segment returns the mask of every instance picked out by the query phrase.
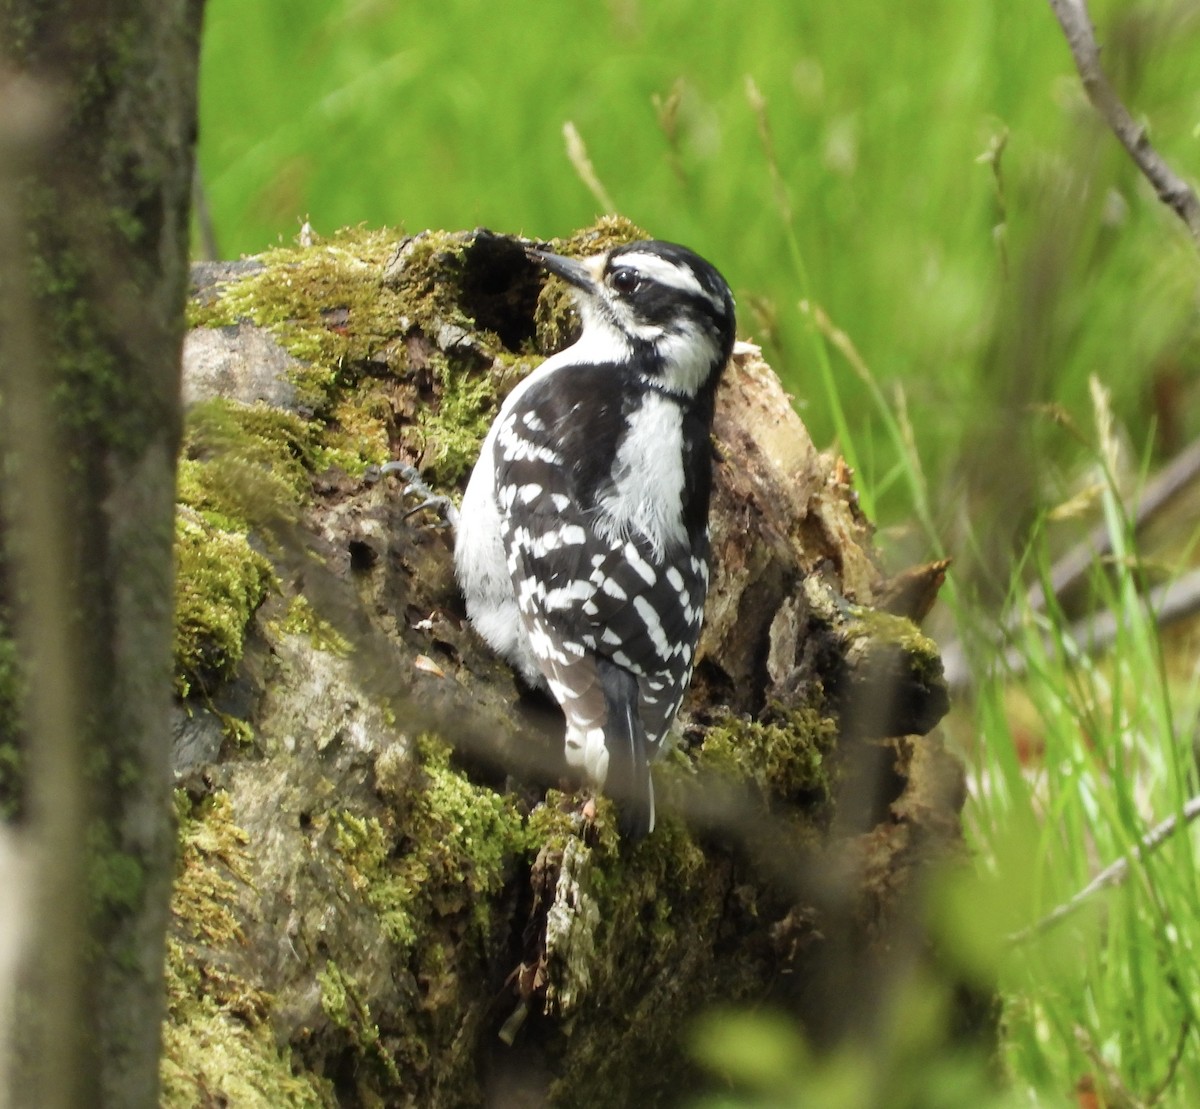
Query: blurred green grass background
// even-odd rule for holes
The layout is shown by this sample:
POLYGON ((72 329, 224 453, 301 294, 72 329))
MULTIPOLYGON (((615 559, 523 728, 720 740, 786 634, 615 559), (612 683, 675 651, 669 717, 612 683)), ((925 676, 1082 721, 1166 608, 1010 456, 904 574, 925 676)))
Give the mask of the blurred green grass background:
MULTIPOLYGON (((949 894, 945 946, 1003 989, 1005 1104, 1075 1104, 1074 1084, 1087 1077, 1124 1104, 1192 1105, 1199 1089, 1200 903, 1191 836, 1179 837, 1118 893, 1046 940, 1011 948, 1002 935, 1039 918, 1197 790, 1191 743, 1200 703, 1194 639, 1176 636, 1164 649, 1137 598, 1143 564, 1120 502, 1141 476, 1198 434, 1198 254, 1182 225, 1156 199, 1086 103, 1060 30, 1044 0, 1001 2, 844 0, 823 4, 613 0, 558 4, 356 0, 335 3, 208 0, 204 46, 200 162, 220 253, 228 258, 292 240, 305 218, 321 233, 352 224, 491 229, 547 238, 590 224, 603 209, 568 159, 562 126, 573 123, 613 204, 655 236, 686 242, 720 266, 738 295, 742 336, 762 342, 820 446, 840 440, 895 564, 944 552, 956 558, 948 606, 962 633, 994 630, 1000 600, 1020 598, 1023 577, 1045 576, 1051 553, 1091 526, 1102 502, 1121 557, 1093 591, 1123 629, 1108 659, 1090 663, 1060 610, 1024 614, 1011 641, 1023 654, 1030 676, 985 681, 948 728, 969 758, 973 797, 967 816, 981 886, 949 894), (1089 377, 1108 390, 1115 424, 1097 418, 1089 377), (1053 510, 1086 488, 1080 511, 1053 510)), ((1193 0, 1105 0, 1092 5, 1109 77, 1164 156, 1190 180, 1200 165, 1200 5, 1193 0)), ((959 1099, 939 1077, 886 1101, 830 1094, 824 1105, 992 1104, 975 1072, 959 1099)), ((845 1077, 812 1064, 729 1104, 817 1104, 807 1095, 845 1077)), ((874 1084, 887 1078, 875 1056, 852 1059, 847 1071, 874 1084)))
MULTIPOLYGON (((321 232, 352 224, 493 229, 550 238, 592 222, 600 208, 566 157, 562 124, 573 121, 615 206, 656 236, 686 242, 718 263, 738 294, 742 334, 762 341, 820 445, 834 439, 834 413, 821 388, 811 325, 796 305, 808 298, 849 336, 888 397, 901 384, 929 481, 937 533, 952 547, 962 536, 962 515, 996 514, 1000 549, 1041 498, 1060 495, 1054 465, 1070 470, 1072 446, 1055 423, 1030 417, 1029 405, 1057 403, 1086 420, 1086 378, 1094 372, 1106 382, 1140 449, 1152 440, 1155 373, 1173 373, 1197 352, 1194 249, 1090 112, 1049 6, 1037 0, 992 4, 921 0, 901 6, 869 0, 822 4, 612 0, 572 4, 351 0, 243 5, 210 0, 204 45, 200 160, 221 254, 235 256, 292 239, 305 217, 321 232), (746 90, 749 77, 764 98, 785 210, 746 90)), ((1112 2, 1095 8, 1109 71, 1166 156, 1185 170, 1195 164, 1200 87, 1192 78, 1200 32, 1194 4, 1112 2)), ((870 501, 885 523, 906 520, 912 511, 900 450, 859 379, 834 356, 851 451, 870 501)))

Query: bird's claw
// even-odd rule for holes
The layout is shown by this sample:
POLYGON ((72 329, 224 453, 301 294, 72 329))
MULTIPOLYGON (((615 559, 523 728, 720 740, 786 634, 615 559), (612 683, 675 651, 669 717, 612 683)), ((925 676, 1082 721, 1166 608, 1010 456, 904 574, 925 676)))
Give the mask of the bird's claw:
POLYGON ((451 499, 445 495, 434 493, 421 477, 418 470, 409 464, 398 460, 392 460, 379 467, 379 477, 391 473, 396 473, 407 482, 401 494, 405 497, 416 494, 423 498, 419 503, 407 509, 402 516, 406 519, 425 509, 435 510, 441 518, 441 523, 434 526, 457 526, 458 509, 451 499))

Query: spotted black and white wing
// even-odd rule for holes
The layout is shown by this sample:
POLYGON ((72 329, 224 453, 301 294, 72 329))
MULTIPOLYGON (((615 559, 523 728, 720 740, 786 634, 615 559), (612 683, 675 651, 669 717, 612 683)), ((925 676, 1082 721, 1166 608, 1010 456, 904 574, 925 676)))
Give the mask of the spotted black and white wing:
MULTIPOLYGON (((500 420, 495 441, 496 489, 502 539, 520 613, 535 656, 567 719, 567 759, 618 796, 650 790, 648 767, 667 734, 690 678, 707 585, 707 541, 702 529, 687 542, 657 543, 635 530, 613 526, 603 507, 617 446, 627 428, 630 400, 609 385, 610 401, 596 387, 614 367, 578 367, 545 387, 528 389, 500 420)), ((653 795, 645 798, 653 826, 653 795)))

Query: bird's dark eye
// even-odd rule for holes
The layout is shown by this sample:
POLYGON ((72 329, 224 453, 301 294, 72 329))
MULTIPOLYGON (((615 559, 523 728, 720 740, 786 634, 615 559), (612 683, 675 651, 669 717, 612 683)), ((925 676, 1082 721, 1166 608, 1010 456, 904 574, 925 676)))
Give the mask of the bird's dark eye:
POLYGON ((640 284, 640 279, 636 272, 631 269, 626 268, 614 270, 610 276, 610 285, 618 292, 624 295, 629 295, 636 291, 640 284))

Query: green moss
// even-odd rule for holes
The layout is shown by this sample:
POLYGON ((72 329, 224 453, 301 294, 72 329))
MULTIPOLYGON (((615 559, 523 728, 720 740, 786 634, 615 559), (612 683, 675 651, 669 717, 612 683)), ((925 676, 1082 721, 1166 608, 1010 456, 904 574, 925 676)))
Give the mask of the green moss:
POLYGON ((657 821, 653 835, 641 843, 636 850, 623 856, 602 842, 595 854, 598 868, 593 880, 605 920, 626 919, 622 914, 633 913, 642 937, 658 930, 659 922, 671 913, 669 902, 659 903, 659 891, 669 898, 668 890, 687 886, 704 867, 704 854, 681 821, 670 815, 657 821))
POLYGON ((712 979, 718 964, 727 975, 730 961, 713 963, 717 924, 727 916, 729 893, 716 860, 707 857, 680 820, 661 813, 653 834, 631 851, 612 853, 600 846, 588 847, 577 839, 566 850, 576 856, 565 890, 560 881, 555 894, 566 894, 575 920, 558 923, 557 965, 547 966, 547 1001, 554 1003, 571 1047, 563 1052, 563 1072, 550 1091, 550 1104, 576 1104, 585 1099, 605 1106, 637 1103, 638 1082, 628 1071, 662 1064, 663 1023, 683 1025, 694 1010, 716 993, 736 996, 737 990, 712 979), (619 1027, 624 1051, 621 1074, 613 1074, 604 1036, 581 1035, 575 1017, 589 1028, 619 1027), (636 950, 640 957, 633 963, 617 954, 636 950))
POLYGON ((308 247, 279 248, 261 256, 265 268, 227 284, 210 303, 189 306, 189 326, 227 326, 244 320, 271 330, 280 343, 303 364, 292 375, 302 403, 320 413, 328 410, 345 375, 380 350, 395 335, 404 304, 399 294, 382 286, 381 274, 398 238, 394 232, 384 229, 371 231, 348 230, 308 247))
POLYGON ((403 1082, 394 1058, 382 1042, 379 1028, 372 1018, 370 1009, 360 990, 350 977, 346 975, 332 959, 316 974, 320 986, 322 1009, 332 1022, 349 1034, 362 1058, 373 1059, 383 1070, 387 1080, 395 1089, 403 1088, 403 1082))
POLYGON ((224 736, 236 747, 248 748, 253 745, 256 733, 252 724, 248 721, 228 713, 222 712, 209 705, 209 711, 213 712, 220 721, 224 736))
POLYGON ((490 376, 457 370, 445 356, 435 356, 432 362, 434 376, 440 387, 439 404, 419 413, 417 424, 420 432, 423 467, 439 484, 450 485, 466 474, 474 464, 498 406, 495 384, 490 376))
POLYGON ((449 765, 449 749, 439 741, 426 738, 419 743, 422 766, 411 779, 380 784, 392 796, 398 810, 376 819, 344 811, 335 815, 335 845, 346 866, 351 886, 360 891, 377 913, 383 931, 402 952, 410 952, 419 937, 427 935, 429 918, 464 914, 478 940, 486 938, 491 927, 489 898, 502 889, 518 858, 527 850, 529 839, 521 815, 510 798, 473 783, 449 765))
POLYGON ((555 240, 554 249, 565 256, 574 257, 593 255, 628 243, 649 238, 648 233, 626 217, 619 215, 602 216, 595 224, 576 232, 564 240, 555 240))
POLYGON ((245 1106, 255 1109, 330 1107, 336 1104, 330 1085, 309 1072, 294 1074, 290 1051, 278 1045, 269 1019, 273 999, 212 958, 213 953, 242 943, 242 932, 235 910, 238 884, 247 880, 246 835, 234 822, 229 795, 217 792, 194 806, 186 794, 177 790, 175 802, 179 825, 179 862, 172 902, 174 933, 168 940, 166 972, 168 1015, 163 1027, 163 1054, 160 1069, 163 1088, 161 1104, 168 1109, 188 1109, 217 1104, 245 1106))
POLYGON ((319 616, 305 597, 296 594, 289 602, 288 609, 282 620, 273 626, 283 633, 307 636, 314 649, 328 652, 346 658, 352 651, 351 643, 335 629, 333 625, 319 616))
POLYGON ((244 405, 218 398, 197 405, 189 414, 177 479, 177 500, 205 515, 213 524, 236 531, 269 526, 278 519, 292 519, 311 494, 311 474, 318 451, 318 429, 294 414, 261 405, 244 405))
POLYGON ((552 1104, 573 1104, 585 1098, 602 1105, 632 1104, 638 1097, 637 1071, 675 1065, 664 1052, 661 1030, 665 1022, 682 1024, 714 998, 760 997, 762 966, 759 962, 765 922, 779 919, 787 910, 712 843, 703 848, 683 821, 671 814, 670 794, 699 769, 748 783, 765 796, 805 800, 790 832, 780 825, 779 851, 796 851, 796 830, 818 840, 831 791, 831 763, 837 737, 835 723, 813 710, 771 709, 759 721, 725 718, 709 726, 693 767, 669 759, 655 767, 656 788, 662 802, 654 834, 633 848, 616 844, 608 803, 601 797, 596 823, 581 840, 578 826, 552 796, 530 816, 530 825, 564 860, 565 872, 558 874, 547 942, 551 957, 544 970, 548 999, 570 1040, 563 1071, 550 1094, 552 1104), (603 1037, 584 1036, 572 1022, 577 1015, 590 1027, 621 1027, 624 1064, 615 1072, 603 1037), (741 954, 730 953, 730 938, 743 932, 748 939, 741 954), (609 954, 638 950, 634 967, 609 954))
POLYGON ((346 1031, 356 1051, 378 1077, 361 1079, 358 1094, 391 1103, 398 1091, 421 1087, 433 1069, 450 1069, 474 1092, 461 1094, 461 1104, 477 1101, 471 1062, 473 1033, 464 1038, 463 1006, 509 937, 511 905, 502 896, 530 851, 529 834, 514 801, 470 780, 451 765, 449 750, 441 742, 424 737, 412 745, 400 742, 384 750, 375 762, 375 789, 387 804, 373 813, 344 809, 331 814, 332 843, 346 871, 343 883, 368 905, 386 942, 380 952, 399 978, 414 982, 418 996, 399 1011, 372 1014, 361 1001, 365 994, 340 965, 329 963, 321 977, 323 1008, 332 1021, 346 1031))
POLYGON ((189 412, 183 450, 190 457, 204 457, 217 453, 233 453, 277 471, 299 497, 308 493, 307 471, 311 470, 318 444, 318 434, 312 423, 293 413, 259 403, 247 405, 222 398, 213 398, 195 405, 189 412))
MULTIPOLYGON (((570 838, 582 834, 583 824, 577 797, 555 789, 548 789, 544 801, 536 806, 529 815, 527 825, 527 834, 531 847, 535 850, 545 847, 553 851, 562 851, 570 838)), ((611 803, 601 797, 597 802, 604 817, 612 816, 611 803)), ((613 823, 612 819, 604 819, 605 826, 613 823)), ((609 846, 607 835, 604 843, 609 846)))
POLYGON ((942 681, 943 667, 940 652, 935 642, 923 633, 911 619, 878 610, 855 605, 850 607, 852 617, 844 633, 847 643, 847 657, 852 660, 857 646, 876 653, 891 650, 903 657, 914 676, 931 684, 942 681))
MULTIPOLYGON (((570 1029, 575 1015, 586 1012, 588 1021, 612 1019, 628 1024, 630 998, 658 1011, 676 1004, 677 985, 663 981, 660 988, 649 983, 646 977, 687 960, 685 950, 693 940, 705 941, 680 919, 718 920, 725 893, 711 884, 711 864, 682 821, 661 810, 653 835, 632 848, 618 839, 615 806, 604 796, 595 798, 596 816, 585 824, 579 810, 579 800, 550 790, 545 803, 536 807, 529 817, 530 851, 538 853, 533 866, 536 889, 541 868, 548 867, 553 885, 547 911, 544 960, 538 975, 545 984, 545 1005, 570 1029), (608 953, 633 950, 646 954, 635 968, 615 961, 608 953)), ((671 772, 655 772, 663 800, 671 792, 671 772)))
MULTIPOLYGON (((119 851, 107 839, 99 840, 93 835, 89 843, 88 880, 93 911, 103 914, 112 911, 123 913, 140 905, 146 885, 145 869, 139 859, 119 851)), ((94 824, 93 830, 99 829, 102 825, 94 824)))
POLYGON ((837 722, 812 708, 771 711, 762 723, 730 715, 717 721, 707 728, 697 761, 699 766, 740 781, 752 782, 764 796, 791 798, 806 795, 828 800, 832 792, 826 757, 837 745, 837 722))
MULTIPOLYGON (((311 495, 312 474, 343 452, 322 445, 320 423, 262 405, 245 405, 217 398, 198 405, 190 412, 177 476, 176 583, 175 658, 177 690, 185 697, 194 687, 207 688, 231 675, 241 657, 246 626, 275 579, 269 561, 251 546, 248 533, 255 531, 271 546, 273 529, 279 522, 295 520, 311 495)), ((324 642, 329 649, 346 650, 346 643, 318 619, 304 601, 293 601, 286 619, 324 642)))
POLYGON ((430 377, 432 389, 415 411, 413 422, 403 439, 411 451, 421 458, 422 468, 438 483, 451 486, 472 467, 498 405, 497 382, 487 369, 488 363, 504 363, 509 356, 498 336, 478 327, 462 306, 467 257, 474 244, 471 236, 459 233, 425 232, 404 243, 389 269, 386 284, 400 299, 406 334, 425 335, 440 345, 420 344, 416 356, 405 345, 398 348, 397 368, 404 374, 430 377), (471 342, 458 346, 449 336, 470 336, 471 342))
MULTIPOLYGON (((529 368, 490 331, 479 327, 464 307, 472 253, 478 241, 472 233, 429 231, 398 243, 394 232, 348 230, 307 247, 280 248, 263 255, 264 268, 227 283, 208 302, 189 305, 191 326, 224 326, 246 321, 268 329, 301 364, 291 373, 302 404, 314 412, 315 439, 309 446, 309 469, 335 464, 352 475, 393 455, 397 443, 437 483, 446 488, 460 480, 474 462, 504 388, 529 368)), ((554 247, 569 255, 589 254, 645 235, 626 219, 607 218, 554 247)), ((539 307, 539 316, 553 321, 551 340, 558 347, 571 324, 571 311, 562 289, 552 282, 551 311, 539 307)), ((242 483, 213 474, 212 483, 236 490, 242 483)))
POLYGON ((512 799, 485 787, 472 784, 465 775, 449 766, 449 749, 436 740, 423 743, 424 767, 429 779, 420 804, 426 847, 423 866, 432 880, 442 886, 441 907, 449 907, 463 900, 482 936, 489 926, 487 899, 502 889, 517 855, 526 851, 528 841, 523 820, 512 799))
MULTIPOLYGON (((353 431, 339 426, 331 435, 325 423, 262 405, 246 405, 218 398, 196 405, 189 414, 177 476, 176 574, 177 592, 175 637, 176 687, 182 695, 230 677, 242 654, 242 641, 247 624, 275 578, 267 559, 251 547, 248 534, 255 531, 269 548, 277 524, 296 520, 312 493, 312 475, 336 464, 361 471, 365 466, 363 450, 378 458, 385 453, 379 441, 370 442, 366 424, 353 431)), ((299 601, 290 608, 288 619, 324 642, 326 648, 345 652, 346 643, 299 601)), ((359 410, 345 409, 347 420, 359 410)))
POLYGON ((389 397, 381 384, 364 382, 352 398, 345 398, 336 404, 322 434, 314 455, 312 468, 318 473, 330 467, 338 467, 353 476, 360 476, 370 464, 381 464, 389 459, 391 450, 387 427, 394 418, 389 397))
POLYGON ((277 1046, 271 1024, 245 1004, 231 1011, 200 987, 204 977, 187 961, 178 942, 169 940, 166 979, 169 1017, 163 1027, 163 1051, 160 1067, 162 1109, 198 1109, 219 1104, 248 1109, 332 1109, 337 1103, 329 1083, 293 1065, 290 1049, 277 1046))
POLYGON ((417 940, 418 931, 415 919, 420 915, 419 900, 420 882, 426 871, 417 863, 392 865, 393 838, 378 819, 343 811, 335 815, 335 846, 344 861, 350 886, 362 894, 376 913, 383 932, 402 951, 408 951, 417 940))
POLYGON ((218 946, 242 942, 242 932, 233 911, 236 895, 236 882, 247 881, 245 853, 249 837, 234 821, 231 800, 225 792, 210 794, 194 806, 185 791, 177 790, 174 796, 178 827, 177 838, 179 846, 177 872, 172 901, 172 910, 178 932, 188 939, 218 946))
POLYGON ((242 657, 246 627, 273 580, 273 572, 265 557, 253 550, 245 534, 216 527, 191 510, 182 507, 176 515, 175 679, 178 692, 185 697, 194 688, 207 688, 215 681, 229 677, 242 657))
POLYGON ((271 330, 284 347, 303 364, 292 373, 302 404, 316 412, 320 432, 313 463, 338 465, 353 475, 391 455, 394 393, 371 380, 381 372, 410 380, 419 393, 421 375, 431 376, 432 392, 413 404, 407 434, 400 435, 435 479, 446 485, 458 479, 473 462, 496 406, 495 388, 485 369, 489 357, 478 352, 486 347, 503 350, 497 337, 475 333, 483 346, 448 354, 427 341, 415 361, 404 339, 422 333, 435 337, 445 329, 468 334, 475 323, 461 308, 464 259, 473 239, 461 233, 427 232, 406 242, 389 268, 397 239, 393 232, 346 231, 313 246, 281 249, 263 255, 264 269, 227 284, 211 302, 189 306, 191 326, 223 326, 245 320, 271 330))
POLYGON ((402 243, 388 267, 386 285, 397 295, 399 312, 408 323, 417 325, 430 334, 444 325, 465 329, 474 329, 474 321, 461 307, 461 288, 466 256, 473 243, 472 236, 461 232, 425 231, 402 243))

